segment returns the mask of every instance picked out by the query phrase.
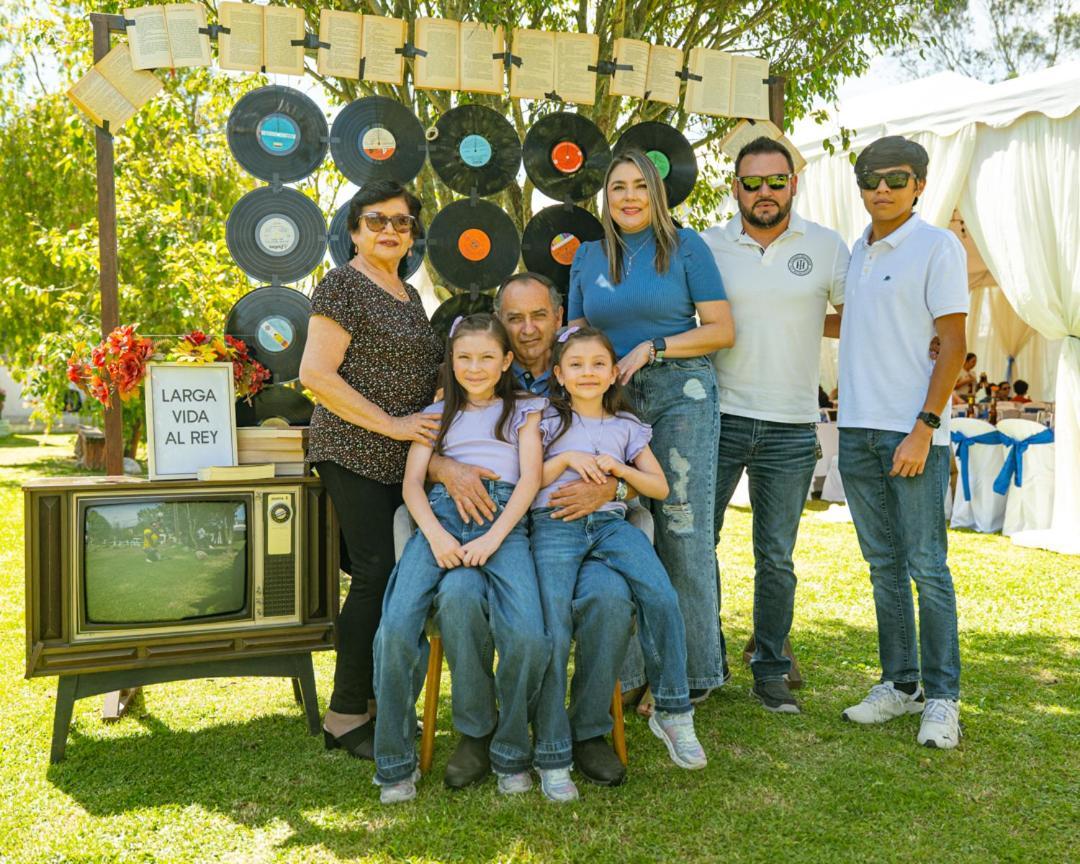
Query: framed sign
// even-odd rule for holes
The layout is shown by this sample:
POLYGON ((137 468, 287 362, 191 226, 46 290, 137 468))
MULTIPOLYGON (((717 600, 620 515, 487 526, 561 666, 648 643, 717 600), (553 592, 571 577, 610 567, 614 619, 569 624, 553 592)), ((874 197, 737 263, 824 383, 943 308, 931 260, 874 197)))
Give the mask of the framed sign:
POLYGON ((199 469, 215 466, 235 466, 237 462, 233 368, 232 363, 148 363, 145 384, 149 476, 151 480, 195 478, 199 469))

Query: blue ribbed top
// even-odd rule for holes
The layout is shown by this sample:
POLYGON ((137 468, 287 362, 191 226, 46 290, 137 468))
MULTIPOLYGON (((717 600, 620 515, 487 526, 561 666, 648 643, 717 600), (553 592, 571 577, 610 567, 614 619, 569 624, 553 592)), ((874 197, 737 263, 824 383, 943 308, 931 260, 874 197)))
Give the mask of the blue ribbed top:
POLYGON ((666 274, 657 273, 655 265, 655 237, 650 227, 639 232, 623 235, 629 250, 624 256, 624 274, 622 282, 615 284, 610 281, 608 263, 601 241, 586 242, 577 250, 571 269, 568 306, 568 320, 582 318, 608 334, 620 359, 642 341, 682 333, 696 326, 695 303, 727 299, 720 274, 712 253, 697 232, 687 228, 678 229, 678 246, 666 274))

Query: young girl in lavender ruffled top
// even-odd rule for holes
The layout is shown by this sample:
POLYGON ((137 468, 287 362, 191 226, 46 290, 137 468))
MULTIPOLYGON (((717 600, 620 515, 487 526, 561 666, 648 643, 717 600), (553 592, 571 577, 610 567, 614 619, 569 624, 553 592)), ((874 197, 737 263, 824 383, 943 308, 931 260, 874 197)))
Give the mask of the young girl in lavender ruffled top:
POLYGON ((619 373, 612 344, 601 331, 587 327, 570 327, 555 344, 553 374, 562 394, 553 387, 552 400, 540 424, 546 447, 541 490, 531 508, 531 536, 545 618, 555 651, 544 680, 536 721, 536 762, 546 797, 560 802, 579 797, 570 775, 572 750, 571 729, 565 705, 573 588, 579 568, 587 557, 598 559, 626 579, 638 609, 638 626, 656 706, 649 727, 665 744, 674 763, 683 769, 703 769, 708 761, 695 733, 687 679, 685 626, 676 593, 646 534, 626 521, 626 504, 614 501, 588 516, 571 521, 552 518, 548 498, 561 484, 581 479, 604 483, 608 474, 623 479, 646 497, 663 501, 670 491, 661 466, 648 445, 653 431, 626 409, 617 382, 619 373))
POLYGON ((442 413, 442 424, 433 442, 411 444, 405 471, 402 496, 419 529, 409 541, 388 583, 375 645, 376 698, 379 710, 375 736, 376 777, 382 803, 404 802, 416 796, 415 703, 426 662, 425 622, 444 572, 455 567, 478 567, 487 578, 491 632, 499 657, 495 685, 501 707, 489 750, 500 793, 526 792, 530 787, 531 746, 528 723, 535 709, 550 654, 524 515, 540 487, 543 457, 539 420, 548 400, 516 392, 509 368, 513 357, 505 329, 492 315, 481 314, 454 321, 447 344, 441 384, 445 399, 424 411, 442 413), (425 492, 425 477, 432 452, 491 470, 501 479, 485 483, 498 508, 492 522, 464 524, 453 501, 441 483, 425 492))

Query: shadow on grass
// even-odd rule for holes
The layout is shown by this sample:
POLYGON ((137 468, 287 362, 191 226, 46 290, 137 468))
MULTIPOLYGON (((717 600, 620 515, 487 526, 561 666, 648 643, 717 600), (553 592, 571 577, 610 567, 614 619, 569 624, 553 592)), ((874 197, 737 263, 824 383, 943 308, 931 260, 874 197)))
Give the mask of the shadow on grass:
POLYGON ((145 710, 126 738, 92 738, 73 727, 66 761, 48 769, 48 780, 92 814, 106 816, 163 807, 180 812, 191 804, 252 828, 288 825, 279 849, 322 848, 344 859, 378 853, 412 860, 502 860, 534 854, 537 860, 622 860, 631 843, 648 842, 650 859, 690 860, 704 849, 729 849, 728 860, 747 860, 764 819, 810 819, 823 860, 878 855, 881 819, 912 827, 904 852, 1035 858, 1034 852, 1055 839, 1062 811, 1070 809, 1070 735, 1080 709, 1080 640, 1042 635, 968 631, 962 634, 966 740, 958 752, 937 754, 914 746, 917 718, 904 718, 878 728, 858 727, 839 721, 840 710, 861 698, 876 679, 875 631, 828 620, 798 624, 792 640, 809 685, 798 694, 805 711, 799 717, 766 716, 746 695, 750 674, 737 662, 735 682, 697 708, 697 727, 711 759, 708 770, 693 773, 674 770, 643 723, 629 719, 630 780, 621 788, 605 790, 583 785, 583 800, 571 809, 545 806, 536 792, 510 800, 496 795, 493 782, 453 794, 441 788, 442 771, 452 743, 448 698, 442 697, 436 767, 422 783, 415 804, 382 808, 370 783, 373 768, 338 751, 325 753, 321 740, 307 736, 300 709, 192 731, 170 728, 145 710), (1005 839, 995 835, 1002 824, 1010 829, 1005 839))

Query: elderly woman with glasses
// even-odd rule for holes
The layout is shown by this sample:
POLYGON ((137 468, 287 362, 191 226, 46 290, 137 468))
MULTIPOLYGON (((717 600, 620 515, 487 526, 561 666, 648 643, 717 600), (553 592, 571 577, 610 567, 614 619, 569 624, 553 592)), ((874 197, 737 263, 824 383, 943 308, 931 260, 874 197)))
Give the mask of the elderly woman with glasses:
POLYGON ((419 220, 421 201, 394 181, 369 182, 350 202, 347 225, 356 253, 349 262, 328 272, 315 290, 300 379, 319 401, 310 424, 307 458, 322 479, 332 499, 341 524, 351 572, 351 585, 337 622, 337 658, 333 692, 323 725, 327 749, 338 747, 360 758, 373 758, 374 719, 373 646, 388 577, 394 565, 393 516, 402 501, 402 480, 410 442, 435 439, 440 416, 420 412, 432 402, 442 350, 415 289, 403 281, 408 252, 422 233, 419 220))

